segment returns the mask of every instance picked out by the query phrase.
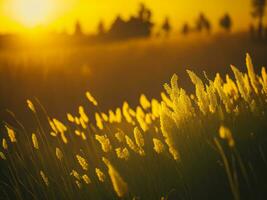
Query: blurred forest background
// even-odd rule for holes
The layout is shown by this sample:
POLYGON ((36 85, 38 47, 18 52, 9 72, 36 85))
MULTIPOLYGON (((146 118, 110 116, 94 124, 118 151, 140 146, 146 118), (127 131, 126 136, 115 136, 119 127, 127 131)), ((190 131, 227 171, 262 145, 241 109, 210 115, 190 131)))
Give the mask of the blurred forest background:
POLYGON ((74 33, 70 34, 63 31, 44 33, 37 28, 33 32, 26 35, 12 34, 1 34, 0 39, 0 118, 6 118, 6 108, 16 112, 19 117, 23 122, 23 114, 26 110, 25 101, 29 98, 37 97, 51 115, 58 117, 64 116, 67 110, 71 112, 76 110, 77 105, 84 104, 85 98, 81 98, 87 90, 91 91, 100 103, 102 110, 121 105, 124 100, 128 100, 133 106, 137 103, 140 94, 145 93, 149 97, 159 97, 163 82, 167 82, 173 73, 177 73, 179 77, 179 83, 190 91, 191 85, 185 73, 185 69, 191 69, 204 78, 203 71, 207 71, 207 77, 213 77, 217 71, 223 74, 230 71, 229 63, 245 69, 244 57, 247 51, 252 57, 257 70, 267 63, 267 25, 265 16, 266 0, 251 0, 251 12, 246 14, 251 16, 251 21, 247 21, 247 30, 231 31, 235 25, 230 13, 226 13, 216 20, 220 29, 215 31, 207 13, 195 13, 195 20, 182 22, 178 30, 173 28, 172 21, 167 15, 162 19, 162 23, 157 25, 153 21, 153 11, 143 3, 136 6, 136 11, 126 19, 119 15, 114 17, 114 21, 107 28, 104 22, 100 20, 95 34, 89 34, 84 32, 82 23, 78 20, 74 25, 74 33))

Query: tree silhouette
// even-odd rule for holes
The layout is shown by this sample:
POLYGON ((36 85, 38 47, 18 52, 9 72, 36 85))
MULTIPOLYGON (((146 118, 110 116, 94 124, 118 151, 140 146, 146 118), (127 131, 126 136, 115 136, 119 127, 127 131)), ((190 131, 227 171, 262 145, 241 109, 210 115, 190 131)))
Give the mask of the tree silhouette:
POLYGON ((79 21, 76 21, 74 34, 78 36, 82 35, 83 34, 81 25, 79 21))
POLYGON ((148 21, 152 20, 151 19, 152 14, 151 10, 147 8, 144 4, 145 3, 141 3, 140 6, 138 13, 138 18, 145 22, 148 21))
POLYGON ((97 28, 99 36, 100 35, 101 35, 105 33, 105 30, 103 21, 100 21, 97 28))
POLYGON ((258 18, 258 37, 261 38, 262 38, 263 32, 263 18, 265 14, 265 12, 266 0, 252 0, 252 4, 253 10, 251 14, 252 14, 252 17, 257 18, 258 18))
POLYGON ((219 23, 222 28, 229 32, 231 29, 232 25, 232 21, 229 15, 229 14, 226 13, 220 20, 219 23))
POLYGON ((151 20, 152 15, 152 11, 145 6, 144 4, 140 4, 140 8, 138 10, 137 14, 132 16, 127 20, 122 19, 119 15, 111 25, 110 29, 106 31, 105 35, 106 34, 107 38, 112 39, 118 39, 120 40, 132 38, 149 37, 151 34, 153 25, 154 25, 151 20))
POLYGON ((181 32, 183 35, 187 35, 189 33, 190 29, 189 25, 186 23, 185 22, 182 28, 181 32))
POLYGON ((196 31, 199 32, 203 32, 201 31, 205 30, 209 33, 211 30, 211 25, 209 21, 203 13, 200 13, 200 14, 196 22, 196 31))
POLYGON ((169 23, 169 19, 170 18, 166 17, 162 25, 162 29, 165 33, 165 36, 169 36, 169 34, 171 30, 170 21, 169 23))

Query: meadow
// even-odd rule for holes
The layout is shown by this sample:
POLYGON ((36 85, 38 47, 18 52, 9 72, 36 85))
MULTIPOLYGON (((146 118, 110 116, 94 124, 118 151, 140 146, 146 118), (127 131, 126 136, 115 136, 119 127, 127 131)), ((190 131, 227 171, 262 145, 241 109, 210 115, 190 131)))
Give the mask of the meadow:
MULTIPOLYGON (((266 199, 267 175, 266 115, 267 107, 267 75, 265 67, 254 68, 251 58, 246 54, 246 71, 232 65, 227 68, 201 68, 194 70, 179 69, 184 71, 182 76, 174 74, 170 75, 170 69, 160 78, 156 77, 162 92, 156 90, 148 96, 143 94, 133 102, 137 105, 125 101, 109 109, 105 101, 121 102, 111 98, 104 98, 93 91, 81 91, 79 96, 72 90, 68 90, 65 80, 57 81, 57 76, 49 78, 52 90, 47 97, 53 99, 53 86, 58 84, 67 91, 65 96, 66 102, 72 102, 74 109, 66 110, 64 101, 55 105, 61 114, 56 116, 55 112, 47 111, 41 100, 32 96, 21 103, 28 112, 23 114, 25 120, 8 110, 2 120, 0 156, 0 183, 1 199, 146 199, 159 200, 182 199, 266 199), (171 78, 168 83, 160 84, 166 75, 171 78), (200 69, 205 70, 204 76, 199 74, 200 69), (191 80, 191 86, 184 84, 191 80), (21 121, 27 121, 26 127, 21 121), (184 80, 187 73, 188 81, 184 80), (84 100, 74 101, 78 98, 84 100), (71 99, 75 94, 75 100, 71 99)), ((130 97, 140 90, 115 91, 116 80, 121 78, 127 85, 126 77, 118 75, 105 80, 101 78, 96 84, 103 84, 110 93, 123 93, 119 98, 130 97), (113 80, 115 84, 109 84, 113 80)), ((143 76, 133 81, 138 89, 144 87, 144 93, 150 79, 146 80, 149 75, 143 71, 143 76)), ((40 80, 30 81, 29 88, 34 87, 40 80)), ((72 77, 75 89, 75 80, 82 79, 82 76, 72 77)), ((90 74, 89 68, 84 68, 84 74, 90 74)), ((132 71, 139 71, 133 66, 132 71)), ((150 68, 151 73, 157 68, 150 68)), ((219 58, 211 58, 211 62, 219 58)), ((264 55, 263 50, 257 50, 264 55)), ((7 88, 4 94, 9 94, 7 88)), ((193 62, 199 62, 196 58, 193 62)))

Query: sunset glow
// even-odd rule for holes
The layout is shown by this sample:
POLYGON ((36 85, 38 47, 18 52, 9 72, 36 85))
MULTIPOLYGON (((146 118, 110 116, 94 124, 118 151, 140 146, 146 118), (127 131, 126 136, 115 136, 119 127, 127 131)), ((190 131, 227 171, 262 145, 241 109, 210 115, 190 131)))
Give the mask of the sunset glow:
POLYGON ((11 5, 14 12, 13 14, 15 19, 23 25, 27 27, 32 27, 40 24, 45 23, 51 13, 51 8, 52 10, 53 5, 52 1, 46 0, 14 0, 11 5))
MULTIPOLYGON (((108 0, 93 1, 79 0, 59 0, 55 1, 51 0, 2 0, 0 3, 0 20, 2 24, 0 27, 0 31, 9 32, 18 32, 25 28, 33 27, 39 25, 45 26, 51 30, 59 31, 66 30, 69 32, 73 32, 73 25, 77 19, 82 23, 84 32, 95 32, 98 24, 102 19, 107 29, 118 14, 125 19, 129 18, 132 15, 136 15, 139 4, 141 1, 131 0, 126 2, 122 0, 118 0, 115 2, 108 0)), ((218 27, 218 19, 227 12, 229 13, 235 22, 234 27, 235 30, 246 29, 251 21, 250 0, 238 0, 234 2, 229 0, 211 2, 207 0, 204 0, 199 3, 195 0, 181 1, 172 0, 163 2, 159 0, 144 0, 142 1, 152 12, 152 19, 158 28, 165 17, 168 16, 174 29, 179 29, 183 23, 187 22, 193 24, 200 12, 204 12, 210 20, 215 31, 218 27)))

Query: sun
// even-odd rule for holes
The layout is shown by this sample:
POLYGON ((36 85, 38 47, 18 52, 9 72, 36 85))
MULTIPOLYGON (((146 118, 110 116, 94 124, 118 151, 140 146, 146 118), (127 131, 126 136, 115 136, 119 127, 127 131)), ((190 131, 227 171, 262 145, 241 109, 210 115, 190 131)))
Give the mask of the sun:
POLYGON ((32 27, 40 24, 45 23, 49 16, 51 11, 51 0, 15 0, 13 3, 14 14, 16 19, 25 26, 28 27, 32 27))

